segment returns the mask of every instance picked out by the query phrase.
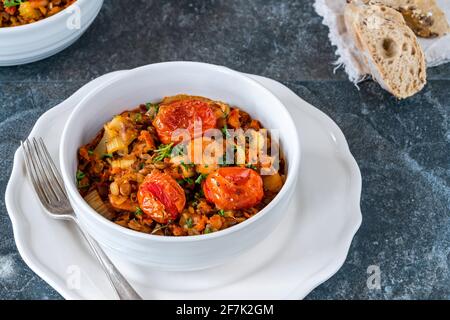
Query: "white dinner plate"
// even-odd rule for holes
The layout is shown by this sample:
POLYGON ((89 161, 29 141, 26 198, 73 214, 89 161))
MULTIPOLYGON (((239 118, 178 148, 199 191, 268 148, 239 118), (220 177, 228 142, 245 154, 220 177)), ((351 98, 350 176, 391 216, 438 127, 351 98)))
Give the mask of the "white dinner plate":
MULTIPOLYGON (((337 272, 345 261, 351 242, 361 223, 362 217, 360 209, 361 179, 359 168, 350 152, 344 135, 335 123, 323 113, 304 101, 285 86, 271 79, 250 75, 277 96, 288 109, 298 127, 302 148, 302 159, 296 196, 290 205, 285 218, 271 235, 250 251, 224 265, 207 270, 184 272, 151 271, 145 274, 123 261, 113 261, 145 299, 300 299, 337 272)), ((13 171, 6 191, 6 206, 12 221, 15 239, 20 254, 29 267, 67 299, 115 299, 114 294, 104 273, 71 223, 53 220, 46 216, 27 178, 21 148, 15 154, 13 171)), ((30 135, 42 137, 56 163, 58 163, 59 140, 66 120, 77 103, 92 89, 117 73, 108 74, 90 82, 65 101, 45 113, 37 122, 30 135)))

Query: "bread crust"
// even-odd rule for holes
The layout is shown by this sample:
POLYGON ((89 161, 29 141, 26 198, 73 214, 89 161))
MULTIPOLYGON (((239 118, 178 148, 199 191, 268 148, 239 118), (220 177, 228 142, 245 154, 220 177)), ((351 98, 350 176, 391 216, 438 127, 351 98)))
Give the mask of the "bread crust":
POLYGON ((426 67, 424 53, 411 29, 407 26, 403 17, 399 12, 388 7, 373 5, 363 5, 347 4, 345 11, 345 21, 347 29, 354 41, 358 58, 375 80, 385 89, 400 99, 409 97, 420 91, 426 85, 426 67))
POLYGON ((446 15, 439 7, 435 0, 348 0, 355 4, 378 5, 386 6, 394 9, 400 12, 403 16, 407 24, 414 32, 417 36, 427 38, 440 37, 450 32, 450 27, 446 15))

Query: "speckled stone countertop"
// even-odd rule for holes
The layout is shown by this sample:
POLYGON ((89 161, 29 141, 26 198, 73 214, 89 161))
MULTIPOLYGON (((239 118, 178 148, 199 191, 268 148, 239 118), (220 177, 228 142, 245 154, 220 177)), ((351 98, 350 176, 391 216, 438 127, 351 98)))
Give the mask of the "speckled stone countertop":
MULTIPOLYGON (((348 80, 342 70, 333 73, 334 50, 327 40, 327 31, 314 11, 310 0, 248 0, 137 1, 106 0, 100 15, 85 35, 67 50, 47 60, 19 67, 0 68, 0 188, 3 195, 12 169, 13 155, 21 139, 25 138, 40 115, 68 97, 82 85, 103 74, 114 70, 127 69, 154 62, 177 60, 202 61, 226 66, 244 72, 266 76, 284 83, 304 99, 326 113, 340 126, 361 169, 363 180, 362 202, 363 223, 353 242, 346 262, 338 273, 311 293, 307 299, 450 299, 450 64, 429 69, 429 83, 423 91, 411 99, 398 102, 372 82, 364 82, 358 91, 348 80), (375 264, 381 269, 381 289, 367 289, 367 267, 375 264)), ((27 267, 17 252, 3 197, 0 202, 0 299, 61 299, 59 295, 27 267)))

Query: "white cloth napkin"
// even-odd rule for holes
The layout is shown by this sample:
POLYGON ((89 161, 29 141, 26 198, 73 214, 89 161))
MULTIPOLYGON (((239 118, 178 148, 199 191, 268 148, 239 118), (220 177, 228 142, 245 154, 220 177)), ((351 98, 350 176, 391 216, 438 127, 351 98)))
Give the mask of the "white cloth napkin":
MULTIPOLYGON (((332 44, 337 47, 336 52, 339 58, 335 63, 338 67, 343 66, 351 81, 357 83, 363 80, 367 77, 363 68, 353 54, 353 42, 350 36, 346 31, 343 15, 346 0, 315 0, 314 6, 317 13, 323 17, 323 22, 329 29, 329 38, 332 44)), ((419 38, 419 41, 424 51, 426 58, 427 66, 431 67, 450 62, 450 33, 442 37, 429 39, 419 38)), ((450 0, 437 0, 440 7, 446 14, 447 18, 450 22, 450 0)))

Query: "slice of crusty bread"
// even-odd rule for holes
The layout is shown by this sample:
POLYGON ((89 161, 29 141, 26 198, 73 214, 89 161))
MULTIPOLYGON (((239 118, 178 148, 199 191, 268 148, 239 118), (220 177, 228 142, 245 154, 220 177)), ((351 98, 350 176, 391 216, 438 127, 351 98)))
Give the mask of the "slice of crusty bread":
POLYGON ((395 10, 384 6, 347 4, 345 10, 345 21, 347 29, 354 39, 356 49, 359 54, 359 58, 376 81, 385 89, 399 98, 405 98, 413 95, 422 89, 426 83, 426 67, 424 55, 415 35, 406 24, 401 14, 395 10))
POLYGON ((384 5, 399 11, 403 16, 407 24, 418 36, 427 38, 438 37, 446 34, 450 32, 450 27, 446 15, 439 7, 435 0, 351 0, 355 3, 362 3, 370 5, 384 5))

